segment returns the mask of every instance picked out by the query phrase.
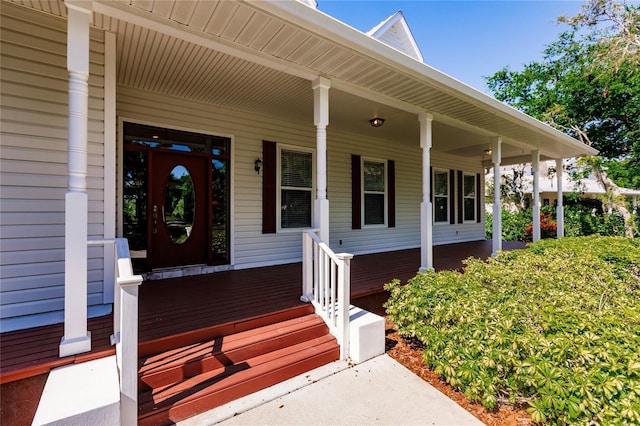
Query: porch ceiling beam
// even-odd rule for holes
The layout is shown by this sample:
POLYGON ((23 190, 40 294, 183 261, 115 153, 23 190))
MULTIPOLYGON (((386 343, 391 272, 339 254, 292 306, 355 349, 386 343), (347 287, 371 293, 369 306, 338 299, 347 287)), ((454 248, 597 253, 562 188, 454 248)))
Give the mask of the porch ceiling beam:
POLYGON ((95 1, 93 5, 94 11, 116 19, 156 31, 217 51, 227 54, 291 75, 311 81, 318 77, 318 73, 292 63, 252 49, 243 47, 225 39, 194 30, 189 27, 132 6, 112 1, 107 2, 95 1))
MULTIPOLYGON (((502 158, 501 162, 501 166, 506 166, 520 164, 524 164, 531 163, 531 154, 524 154, 526 155, 507 157, 502 158)), ((493 163, 491 160, 483 160, 482 164, 484 168, 492 167, 493 163)), ((554 159, 551 157, 540 155, 540 162, 554 159)))

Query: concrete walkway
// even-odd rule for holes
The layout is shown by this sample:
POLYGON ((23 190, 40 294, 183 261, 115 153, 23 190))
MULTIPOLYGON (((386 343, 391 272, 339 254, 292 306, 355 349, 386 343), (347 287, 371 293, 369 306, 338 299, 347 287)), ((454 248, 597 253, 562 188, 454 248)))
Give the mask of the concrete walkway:
POLYGON ((436 425, 483 425, 480 421, 436 389, 385 354, 350 368, 345 362, 336 362, 216 409, 181 422, 180 425, 212 425, 220 422, 225 425, 436 425))

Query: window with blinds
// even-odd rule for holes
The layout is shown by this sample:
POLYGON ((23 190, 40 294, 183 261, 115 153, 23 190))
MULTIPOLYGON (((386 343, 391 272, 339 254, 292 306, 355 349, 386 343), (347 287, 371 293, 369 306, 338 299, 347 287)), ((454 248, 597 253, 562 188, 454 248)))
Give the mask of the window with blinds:
POLYGON ((284 229, 289 228, 300 228, 311 227, 312 221, 313 179, 313 154, 309 152, 295 151, 287 149, 281 149, 280 154, 280 227, 284 229))

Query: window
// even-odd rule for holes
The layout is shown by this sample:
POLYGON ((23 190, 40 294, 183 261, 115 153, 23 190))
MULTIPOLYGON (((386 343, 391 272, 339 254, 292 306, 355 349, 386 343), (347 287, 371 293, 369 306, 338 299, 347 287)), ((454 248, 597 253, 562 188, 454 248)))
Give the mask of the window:
POLYGON ((433 175, 433 193, 434 223, 445 223, 449 221, 449 214, 448 210, 449 202, 449 175, 448 171, 434 170, 433 175))
POLYGON ((351 154, 352 196, 352 229, 362 229, 363 225, 395 227, 396 216, 395 209, 395 160, 384 160, 364 159, 359 155, 351 154))
POLYGON ((362 174, 363 190, 363 213, 364 225, 384 225, 386 222, 386 161, 363 160, 362 174))
POLYGON ((476 175, 468 174, 464 174, 463 179, 463 209, 464 221, 476 221, 476 175))
POLYGON ((280 190, 279 194, 280 198, 279 202, 280 208, 280 228, 284 229, 291 228, 307 228, 312 226, 313 184, 313 153, 282 148, 279 155, 280 165, 280 174, 279 178, 280 190))

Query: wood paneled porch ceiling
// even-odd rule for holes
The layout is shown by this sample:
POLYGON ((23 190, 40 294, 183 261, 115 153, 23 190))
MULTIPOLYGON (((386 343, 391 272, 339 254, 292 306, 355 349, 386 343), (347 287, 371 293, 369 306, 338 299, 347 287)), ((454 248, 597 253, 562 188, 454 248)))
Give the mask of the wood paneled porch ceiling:
MULTIPOLYGON (((412 59, 319 11, 295 1, 135 0, 93 1, 94 26, 117 34, 117 79, 120 84, 268 116, 281 117, 309 125, 313 125, 313 96, 310 80, 319 75, 332 79, 330 95, 330 128, 393 140, 397 144, 417 145, 419 140, 418 111, 434 113, 434 150, 481 159, 492 139, 499 135, 503 138, 503 157, 518 157, 538 148, 544 158, 575 156, 585 152, 581 144, 426 65, 412 59), (384 127, 372 130, 367 120, 377 115, 386 118, 384 127)), ((17 3, 55 15, 67 15, 63 1, 12 0, 17 3)))

